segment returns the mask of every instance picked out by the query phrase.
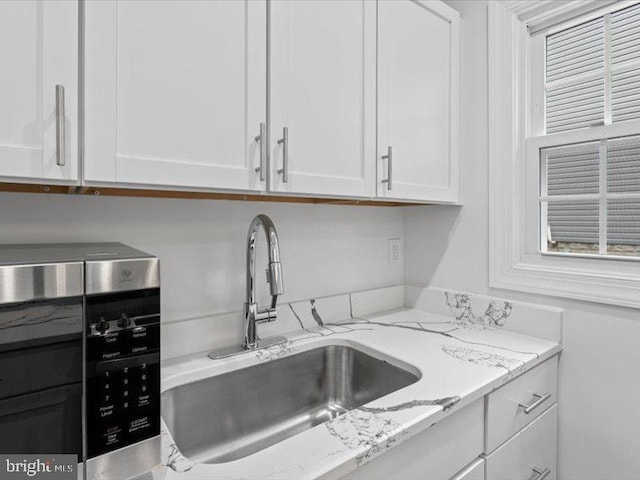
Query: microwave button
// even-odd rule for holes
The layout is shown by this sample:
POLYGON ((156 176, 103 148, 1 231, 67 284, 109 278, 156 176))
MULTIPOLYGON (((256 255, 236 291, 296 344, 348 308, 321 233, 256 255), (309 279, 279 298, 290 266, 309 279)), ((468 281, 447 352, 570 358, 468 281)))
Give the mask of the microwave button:
POLYGON ((111 417, 114 415, 115 408, 113 403, 108 403, 110 404, 105 404, 101 406, 99 406, 98 410, 99 418, 103 419, 111 417))
POLYGON ((95 329, 100 333, 105 333, 109 328, 109 322, 104 319, 104 317, 101 317, 99 321, 95 324, 95 329))

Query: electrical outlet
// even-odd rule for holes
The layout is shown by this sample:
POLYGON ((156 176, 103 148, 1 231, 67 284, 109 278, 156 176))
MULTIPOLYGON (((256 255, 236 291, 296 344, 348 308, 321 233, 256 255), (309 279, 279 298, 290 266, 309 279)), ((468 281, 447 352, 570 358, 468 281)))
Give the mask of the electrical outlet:
POLYGON ((389 265, 400 265, 402 261, 402 238, 392 238, 394 239, 389 239, 388 244, 388 255, 389 265))

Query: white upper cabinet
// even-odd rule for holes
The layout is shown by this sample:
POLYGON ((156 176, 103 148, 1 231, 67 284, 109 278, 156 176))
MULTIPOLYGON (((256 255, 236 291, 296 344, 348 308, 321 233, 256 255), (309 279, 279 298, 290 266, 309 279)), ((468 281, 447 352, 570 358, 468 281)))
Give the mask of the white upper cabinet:
POLYGON ((106 182, 240 190, 264 190, 265 182, 260 180, 261 139, 255 140, 266 120, 266 2, 262 0, 195 1, 181 0, 130 0, 118 2, 103 0, 86 2, 85 57, 86 104, 85 178, 89 183, 106 182))
POLYGON ((37 1, 22 0, 4 1, 0 2, 0 112, 0 175, 3 181, 45 181, 55 183, 71 183, 78 179, 77 148, 78 48, 78 7, 76 1, 41 0, 37 1))
POLYGON ((0 181, 12 181, 169 188, 272 192, 292 195, 362 198, 432 202, 458 202, 458 81, 459 13, 439 1, 413 0, 105 0, 84 2, 84 38, 79 42, 78 0, 0 0, 0 133, 0 181), (78 78, 84 79, 84 125, 78 125, 78 78), (78 131, 84 131, 80 166, 78 156, 78 131), (78 45, 84 45, 82 63, 78 61, 78 45))
POLYGON ((377 191, 379 197, 398 199, 443 202, 457 202, 459 193, 458 162, 458 96, 459 14, 441 2, 417 0, 379 0, 378 5, 378 110, 377 191))
POLYGON ((274 0, 271 4, 271 53, 270 57, 271 93, 270 137, 271 191, 300 194, 364 197, 375 197, 375 149, 376 3, 369 0, 274 0))

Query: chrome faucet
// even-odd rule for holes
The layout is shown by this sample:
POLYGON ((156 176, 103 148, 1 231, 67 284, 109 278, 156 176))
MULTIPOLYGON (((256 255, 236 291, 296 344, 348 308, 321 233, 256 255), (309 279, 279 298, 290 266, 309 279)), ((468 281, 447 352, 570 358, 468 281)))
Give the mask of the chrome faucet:
POLYGON ((247 238, 246 301, 244 305, 244 340, 242 345, 230 347, 214 351, 209 354, 211 359, 221 358, 237 354, 247 350, 259 349, 285 342, 286 338, 277 336, 263 339, 259 339, 257 333, 257 324, 276 320, 277 316, 276 311, 277 296, 284 293, 278 238, 274 224, 268 216, 263 214, 255 216, 250 225, 247 238), (267 281, 270 285, 271 303, 269 307, 260 308, 256 302, 256 256, 255 252, 256 248, 257 234, 261 227, 265 232, 267 238, 269 263, 266 271, 267 281))
POLYGON ((284 293, 277 232, 271 219, 265 215, 257 215, 250 224, 247 241, 246 302, 244 306, 244 342, 243 346, 245 350, 257 348, 258 344, 256 328, 258 323, 274 321, 276 317, 276 305, 278 296, 284 293), (255 299, 255 282, 256 258, 255 254, 257 235, 261 226, 267 235, 269 263, 267 272, 267 281, 270 285, 270 290, 272 297, 270 307, 259 308, 255 299))

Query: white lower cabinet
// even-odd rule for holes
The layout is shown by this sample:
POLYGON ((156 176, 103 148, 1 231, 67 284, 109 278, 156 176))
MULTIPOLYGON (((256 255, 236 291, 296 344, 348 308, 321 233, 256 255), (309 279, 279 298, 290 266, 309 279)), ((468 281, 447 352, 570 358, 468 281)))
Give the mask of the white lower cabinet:
POLYGON ((345 479, 454 480, 555 480, 557 461, 557 405, 558 357, 555 356, 476 401, 347 475, 345 479))
MULTIPOLYGON (((377 479, 390 480, 445 480, 451 478, 481 454, 483 447, 483 429, 484 408, 482 399, 480 399, 402 444, 346 476, 347 479, 373 480, 377 479)), ((484 477, 467 477, 471 479, 484 477)))
POLYGON ((558 413, 557 403, 517 434, 511 439, 486 458, 486 480, 552 480, 556 480, 557 448, 557 417, 558 413))

